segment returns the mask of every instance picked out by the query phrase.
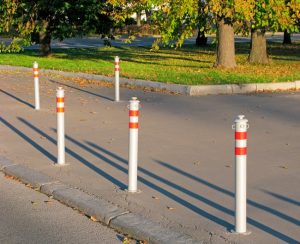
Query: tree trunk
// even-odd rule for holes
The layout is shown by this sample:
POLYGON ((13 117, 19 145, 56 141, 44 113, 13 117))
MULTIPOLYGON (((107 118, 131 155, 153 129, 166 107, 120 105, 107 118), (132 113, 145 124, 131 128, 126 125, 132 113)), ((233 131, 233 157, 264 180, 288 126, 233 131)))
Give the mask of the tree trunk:
POLYGON ((250 63, 263 64, 268 64, 269 62, 269 60, 267 52, 267 45, 266 41, 265 30, 257 29, 252 29, 251 32, 251 48, 250 52, 249 59, 248 59, 250 63))
POLYGON ((196 45, 199 46, 206 46, 207 44, 207 36, 206 38, 205 33, 204 31, 200 31, 199 29, 198 34, 196 40, 196 45))
POLYGON ((38 34, 40 35, 39 36, 41 52, 42 56, 48 56, 51 52, 51 37, 50 33, 46 32, 42 32, 38 34))
POLYGON ((136 14, 137 18, 136 16, 137 23, 137 26, 140 27, 141 25, 141 12, 137 12, 136 14))
POLYGON ((283 44, 288 44, 286 45, 292 44, 291 38, 291 34, 287 32, 289 31, 285 30, 284 31, 284 35, 283 44))
POLYGON ((233 68, 236 67, 235 54, 234 33, 233 27, 231 23, 227 23, 224 19, 222 19, 218 22, 217 37, 217 57, 215 65, 215 67, 233 68))

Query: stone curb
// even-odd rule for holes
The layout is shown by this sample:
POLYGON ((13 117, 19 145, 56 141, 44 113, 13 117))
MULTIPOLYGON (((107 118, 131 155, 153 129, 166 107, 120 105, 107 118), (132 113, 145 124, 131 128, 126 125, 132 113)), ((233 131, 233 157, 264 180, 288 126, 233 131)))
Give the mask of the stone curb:
MULTIPOLYGON (((178 94, 186 95, 191 96, 214 95, 225 94, 237 94, 279 91, 300 90, 300 81, 289 82, 267 83, 239 84, 215 85, 191 85, 171 84, 152 81, 145 80, 135 79, 120 78, 120 85, 128 85, 135 86, 141 88, 148 88, 160 91, 166 91, 178 94)), ((47 74, 55 74, 73 78, 82 78, 90 80, 113 82, 115 78, 102 75, 97 75, 78 72, 78 73, 44 69, 41 69, 41 72, 47 74)), ((0 69, 24 71, 28 72, 33 70, 30 68, 15 66, 4 65, 0 65, 0 69)))
POLYGON ((89 216, 93 216, 97 220, 107 225, 112 228, 139 240, 146 240, 150 243, 155 244, 183 244, 202 243, 201 241, 197 241, 186 235, 171 230, 149 220, 143 217, 129 212, 107 201, 88 194, 78 189, 72 188, 58 181, 54 180, 48 176, 26 167, 22 165, 15 164, 4 157, 0 156, 0 170, 6 174, 15 177, 24 183, 29 184, 35 188, 38 188, 41 192, 54 198, 67 205, 80 211, 89 216))
POLYGON ((0 156, 0 171, 2 171, 7 167, 15 165, 15 164, 8 159, 2 156, 0 156))
POLYGON ((114 205, 103 200, 87 194, 87 193, 81 191, 81 190, 69 188, 70 189, 65 189, 55 190, 53 193, 53 197, 58 200, 66 204, 67 205, 77 209, 83 212, 89 216, 93 216, 99 221, 108 225, 113 218, 117 218, 118 216, 123 215, 129 213, 129 212, 122 209, 114 205))
POLYGON ((57 182, 48 176, 38 172, 36 172, 22 165, 18 165, 16 164, 14 165, 8 166, 6 167, 2 170, 5 174, 13 176, 17 178, 26 184, 30 184, 32 187, 40 189, 41 186, 46 184, 50 184, 56 182, 57 182))
POLYGON ((110 226, 114 229, 118 230, 122 233, 127 233, 131 236, 133 236, 137 239, 146 240, 150 243, 157 244, 168 244, 172 243, 181 244, 192 244, 201 243, 203 242, 196 241, 190 238, 183 234, 164 228, 159 225, 140 216, 132 213, 130 213, 125 215, 119 216, 111 221, 110 226))

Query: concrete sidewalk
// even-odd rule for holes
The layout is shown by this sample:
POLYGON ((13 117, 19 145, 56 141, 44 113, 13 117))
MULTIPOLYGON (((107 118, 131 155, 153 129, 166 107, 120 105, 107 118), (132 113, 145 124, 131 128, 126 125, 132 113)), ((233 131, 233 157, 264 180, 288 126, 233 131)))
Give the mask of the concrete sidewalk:
POLYGON ((28 72, 18 72, 6 71, 0 73, 1 88, 0 93, 1 132, 0 153, 13 161, 26 166, 62 182, 104 199, 173 231, 190 236, 199 241, 215 243, 235 242, 240 243, 300 243, 299 226, 299 194, 299 155, 300 120, 299 93, 190 97, 121 89, 121 103, 112 102, 114 89, 97 86, 82 87, 61 78, 41 78, 41 111, 34 110, 32 73, 28 72), (237 114, 245 114, 250 123, 249 138, 248 182, 248 227, 253 234, 246 236, 234 235, 229 232, 234 223, 234 191, 233 132, 231 128, 234 119, 237 114), (137 96, 141 101, 139 160, 139 184, 140 194, 129 194, 123 190, 127 188, 128 120, 127 102, 131 96, 137 96), (67 160, 71 165, 61 168, 52 165, 56 160, 56 137, 55 90, 60 84, 64 86, 66 94, 66 134, 67 160))

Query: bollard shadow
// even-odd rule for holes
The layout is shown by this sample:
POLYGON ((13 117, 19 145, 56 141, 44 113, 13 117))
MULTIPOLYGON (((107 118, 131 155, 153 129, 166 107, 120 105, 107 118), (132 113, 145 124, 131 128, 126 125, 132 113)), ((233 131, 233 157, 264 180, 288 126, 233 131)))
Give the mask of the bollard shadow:
MULTIPOLYGON (((103 177, 107 180, 118 186, 121 189, 125 189, 126 187, 126 185, 121 182, 117 179, 113 177, 94 165, 81 156, 70 149, 66 147, 65 149, 66 153, 67 153, 74 158, 82 163, 86 166, 94 171, 103 177)), ((44 137, 49 141, 54 144, 57 145, 57 141, 41 130, 26 120, 20 117, 17 117, 20 121, 30 128, 44 137)))
MULTIPOLYGON (((186 172, 172 165, 158 160, 154 160, 154 162, 158 163, 158 164, 176 172, 190 179, 194 180, 199 183, 203 184, 213 189, 231 197, 235 197, 234 193, 228 190, 218 186, 200 178, 186 172)), ((300 221, 296 219, 278 211, 274 209, 264 205, 256 202, 252 200, 247 199, 247 204, 251 205, 252 206, 265 211, 275 216, 283 219, 290 222, 295 225, 300 226, 300 221)), ((248 216, 247 221, 248 223, 280 239, 289 243, 298 243, 297 241, 271 228, 249 217, 248 216)))
MULTIPOLYGON (((148 180, 138 175, 138 180, 145 185, 159 192, 199 215, 212 221, 230 231, 234 226, 228 222, 209 213, 192 204, 185 200, 166 190, 161 187, 156 185, 148 180)), ((82 143, 67 135, 66 139, 90 153, 112 166, 124 173, 127 174, 128 172, 127 166, 128 164, 127 160, 124 159, 96 145, 90 142, 85 142, 92 147, 95 147, 106 154, 116 159, 122 163, 126 165, 126 167, 122 166, 100 153, 90 148, 82 143)), ((227 209, 220 205, 215 205, 215 207, 232 215, 233 215, 233 210, 227 209)), ((155 175, 146 170, 139 167, 139 170, 142 170, 150 176, 156 177, 158 179, 155 175)), ((211 201, 199 196, 198 198, 208 202, 208 204, 216 204, 211 201)))
POLYGON ((8 93, 8 92, 1 89, 0 90, 1 92, 14 99, 20 102, 21 103, 22 103, 30 107, 30 108, 34 108, 35 107, 31 104, 17 97, 10 93, 8 93))
MULTIPOLYGON (((154 174, 151 172, 141 167, 138 167, 138 171, 143 173, 148 176, 163 183, 192 197, 206 204, 231 216, 235 215, 234 211, 223 206, 210 200, 174 183, 154 174)), ((161 188, 139 176, 138 180, 153 189, 158 191, 173 200, 194 211, 200 215, 216 223, 220 224, 229 230, 229 229, 233 229, 233 225, 232 225, 225 221, 202 210, 199 213, 199 208, 191 204, 185 200, 161 188), (196 207, 198 211, 195 211, 195 207, 196 207), (222 224, 226 223, 226 225, 222 224)), ((248 223, 263 231, 289 243, 297 243, 297 241, 292 238, 269 227, 251 218, 247 218, 248 223)), ((127 160, 91 142, 86 141, 87 144, 92 147, 125 164, 127 164, 127 160)), ((93 152, 89 149, 90 152, 96 156, 100 153, 96 152, 93 152)), ((291 219, 296 223, 294 224, 299 224, 299 220, 291 219)), ((226 193, 227 190, 224 189, 226 193)))
POLYGON ((114 101, 114 99, 101 95, 100 95, 96 93, 85 90, 74 86, 70 85, 57 81, 50 79, 49 80, 49 81, 56 84, 65 86, 73 89, 76 90, 89 94, 95 96, 111 101, 114 101))
POLYGON ((263 190, 263 192, 268 194, 276 198, 289 203, 297 206, 300 206, 300 202, 296 200, 286 197, 276 193, 271 192, 267 190, 261 189, 262 192, 263 190))
POLYGON ((0 117, 0 122, 1 122, 10 129, 17 134, 23 139, 26 141, 36 149, 43 154, 49 159, 54 162, 56 162, 56 157, 54 156, 42 147, 39 145, 34 141, 22 132, 7 121, 4 118, 0 117))

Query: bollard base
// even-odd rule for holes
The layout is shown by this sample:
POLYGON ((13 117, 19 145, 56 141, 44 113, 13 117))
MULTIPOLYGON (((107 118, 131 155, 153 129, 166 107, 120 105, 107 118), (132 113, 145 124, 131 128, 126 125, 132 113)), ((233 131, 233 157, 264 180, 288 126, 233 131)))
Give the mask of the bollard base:
POLYGON ((229 234, 240 235, 250 235, 252 232, 248 230, 248 231, 240 233, 235 231, 237 230, 233 229, 228 232, 229 234))
POLYGON ((56 167, 60 167, 69 166, 70 164, 71 163, 66 163, 62 164, 54 163, 53 165, 56 167))
POLYGON ((140 190, 134 191, 130 191, 127 189, 123 191, 127 192, 125 193, 135 194, 139 194, 143 192, 140 190))

